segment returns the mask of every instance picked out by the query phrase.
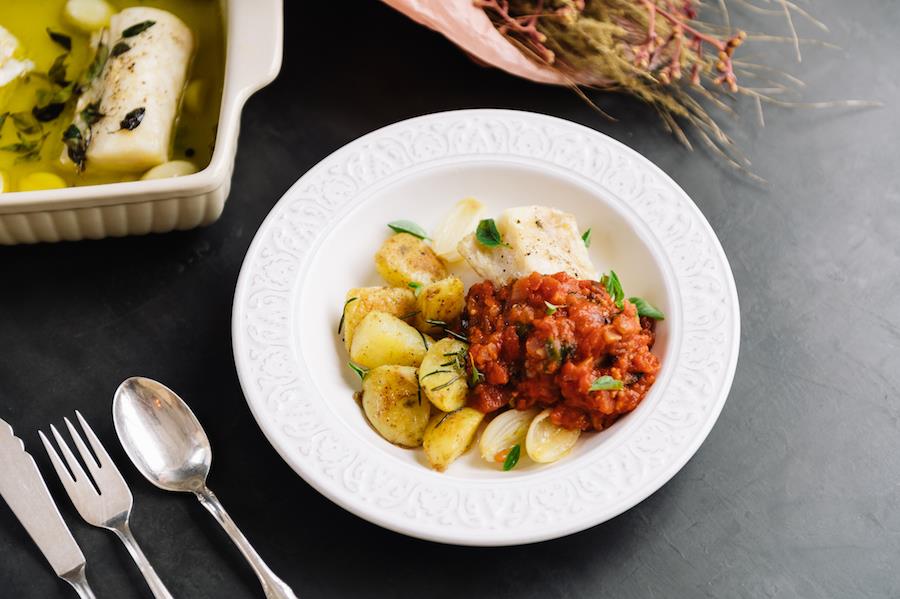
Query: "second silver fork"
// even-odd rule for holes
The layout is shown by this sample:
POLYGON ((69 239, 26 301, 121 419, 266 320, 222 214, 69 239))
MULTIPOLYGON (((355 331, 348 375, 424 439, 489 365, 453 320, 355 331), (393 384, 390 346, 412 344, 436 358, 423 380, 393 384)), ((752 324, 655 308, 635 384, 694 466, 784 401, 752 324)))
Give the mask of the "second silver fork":
POLYGON ((81 414, 76 410, 76 415, 94 453, 90 452, 81 436, 66 417, 65 422, 74 443, 96 484, 96 489, 54 425, 51 430, 69 468, 68 472, 55 449, 43 432, 39 431, 40 438, 63 485, 81 516, 90 524, 113 531, 125 545, 147 582, 156 599, 173 599, 141 549, 130 529, 129 520, 133 502, 133 497, 125 481, 100 442, 81 414))

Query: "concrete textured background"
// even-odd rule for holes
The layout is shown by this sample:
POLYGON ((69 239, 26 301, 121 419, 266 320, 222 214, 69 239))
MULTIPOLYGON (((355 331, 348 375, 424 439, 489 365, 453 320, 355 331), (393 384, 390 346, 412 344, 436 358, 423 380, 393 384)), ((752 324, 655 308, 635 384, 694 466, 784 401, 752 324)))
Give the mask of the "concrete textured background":
MULTIPOLYGON (((127 477, 136 498, 133 529, 177 598, 261 597, 256 580, 216 525, 192 498, 160 492, 141 479, 116 443, 108 409, 117 382, 136 372, 158 378, 182 392, 205 424, 216 450, 211 485, 267 561, 304 597, 648 597, 900 597, 900 404, 900 183, 898 178, 900 3, 889 0, 820 0, 809 7, 832 27, 829 35, 801 25, 802 33, 838 44, 839 50, 807 45, 802 65, 795 64, 789 44, 750 49, 753 59, 798 73, 807 83, 806 98, 817 100, 860 98, 884 102, 882 109, 768 110, 766 128, 755 127, 752 111, 733 129, 768 186, 753 185, 716 165, 703 150, 688 154, 663 132, 652 111, 623 96, 603 96, 601 106, 620 121, 605 121, 568 91, 532 85, 475 65, 451 45, 373 0, 365 3, 286 3, 287 38, 282 76, 247 105, 231 198, 221 221, 207 229, 161 236, 0 249, 0 417, 12 423, 48 476, 51 472, 35 432, 79 408, 88 417, 127 477), (730 399, 710 436, 687 466, 660 491, 616 519, 565 539, 516 548, 470 550, 407 539, 358 519, 318 495, 288 468, 265 441, 246 407, 233 368, 229 328, 233 290, 243 255, 265 214, 296 178, 327 154, 366 132, 405 118, 444 109, 501 106, 547 113, 589 125, 628 144, 662 167, 687 191, 713 225, 731 261, 741 301, 743 333, 740 360, 730 399)), ((75 596, 52 572, 6 507, 0 504, 0 597, 49 599, 75 596)), ((83 524, 56 481, 47 480, 89 561, 89 575, 100 597, 149 597, 136 569, 114 536, 83 524)), ((783 34, 784 23, 773 17, 767 29, 783 34)), ((767 26, 754 16, 750 30, 767 26)))

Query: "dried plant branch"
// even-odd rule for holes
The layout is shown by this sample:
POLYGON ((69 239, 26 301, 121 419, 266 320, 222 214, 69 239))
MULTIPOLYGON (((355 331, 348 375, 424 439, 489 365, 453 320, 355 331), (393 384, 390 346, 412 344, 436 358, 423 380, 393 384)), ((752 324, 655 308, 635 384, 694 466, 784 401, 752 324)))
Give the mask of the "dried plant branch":
POLYGON ((804 83, 786 72, 734 58, 735 51, 746 41, 791 43, 798 62, 802 60, 801 45, 812 44, 834 48, 832 44, 799 36, 795 16, 826 32, 828 28, 793 0, 731 0, 732 4, 766 16, 778 16, 786 22, 789 35, 783 36, 734 30, 728 0, 472 0, 475 6, 483 8, 498 29, 529 58, 561 75, 578 94, 602 113, 586 92, 592 90, 628 92, 654 107, 667 130, 689 149, 693 147, 682 123, 688 124, 695 137, 728 165, 757 181, 763 180, 749 171, 750 164, 704 106, 735 118, 739 115, 731 105, 741 95, 753 102, 759 127, 765 125, 763 105, 821 108, 875 106, 879 104, 856 100, 840 102, 794 102, 789 100, 804 83), (721 23, 701 21, 700 10, 718 13, 721 23), (739 85, 738 74, 752 84, 739 85))

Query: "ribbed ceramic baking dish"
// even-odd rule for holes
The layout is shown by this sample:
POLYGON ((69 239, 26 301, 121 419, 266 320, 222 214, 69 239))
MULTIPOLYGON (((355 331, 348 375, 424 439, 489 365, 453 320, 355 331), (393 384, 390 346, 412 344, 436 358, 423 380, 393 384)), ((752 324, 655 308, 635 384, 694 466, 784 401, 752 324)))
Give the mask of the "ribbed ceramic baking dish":
POLYGON ((109 184, 42 191, 0 193, 0 244, 7 245, 68 240, 92 239, 189 229, 214 222, 221 214, 229 192, 239 132, 241 111, 247 99, 278 76, 282 59, 283 29, 282 0, 221 0, 226 30, 226 69, 216 144, 210 164, 197 174, 175 178, 109 184))

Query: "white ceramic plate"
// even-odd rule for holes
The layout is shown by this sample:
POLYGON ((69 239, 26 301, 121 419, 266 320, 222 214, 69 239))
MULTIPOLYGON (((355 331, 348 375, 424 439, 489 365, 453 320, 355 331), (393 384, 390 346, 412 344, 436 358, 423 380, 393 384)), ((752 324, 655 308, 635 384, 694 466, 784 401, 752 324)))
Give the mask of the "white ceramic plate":
POLYGON ((512 545, 559 537, 596 525, 632 507, 662 486, 688 461, 710 431, 727 398, 738 356, 739 314, 735 285, 725 255, 704 217, 682 190, 653 164, 623 145, 591 129, 544 115, 500 110, 473 110, 434 114, 391 125, 352 142, 309 170, 282 198, 260 228, 244 262, 234 300, 233 337, 236 366, 248 403, 262 430, 279 453, 308 483, 339 505, 372 522, 415 537, 463 545, 512 545), (515 205, 544 204, 575 213, 582 228, 593 228, 592 258, 600 270, 616 269, 628 295, 641 295, 665 311, 654 350, 663 362, 659 378, 639 408, 604 432, 583 435, 574 451, 562 461, 544 467, 524 461, 511 473, 493 469, 471 451, 442 474, 429 470, 421 452, 396 448, 376 435, 351 395, 359 386, 336 330, 347 288, 378 282, 371 256, 390 232, 384 225, 393 219, 412 219, 431 231, 458 198, 479 197, 493 214, 515 205))

